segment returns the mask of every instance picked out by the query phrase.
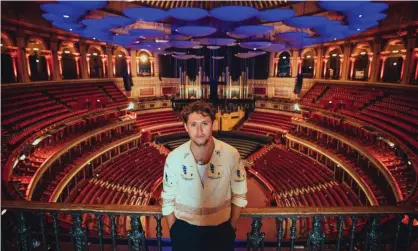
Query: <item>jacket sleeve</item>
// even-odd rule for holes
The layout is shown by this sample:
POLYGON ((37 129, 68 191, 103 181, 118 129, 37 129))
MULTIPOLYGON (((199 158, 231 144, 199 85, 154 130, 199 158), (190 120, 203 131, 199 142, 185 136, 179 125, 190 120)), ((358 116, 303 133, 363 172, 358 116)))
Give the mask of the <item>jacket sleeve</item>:
POLYGON ((247 178, 245 168, 243 162, 240 158, 238 151, 234 154, 234 162, 235 164, 231 172, 231 202, 235 205, 241 207, 245 207, 247 204, 247 178))
POLYGON ((166 160, 165 166, 164 167, 163 186, 163 190, 161 195, 162 201, 162 214, 165 216, 171 214, 173 211, 174 213, 176 194, 177 196, 178 179, 173 167, 173 162, 170 162, 170 155, 169 155, 166 160))

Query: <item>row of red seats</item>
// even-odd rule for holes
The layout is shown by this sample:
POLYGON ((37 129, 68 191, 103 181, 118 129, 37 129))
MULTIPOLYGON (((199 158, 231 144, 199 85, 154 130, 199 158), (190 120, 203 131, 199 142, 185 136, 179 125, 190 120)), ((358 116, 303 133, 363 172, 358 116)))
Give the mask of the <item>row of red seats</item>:
MULTIPOLYGON (((403 196, 407 196, 411 191, 415 182, 415 178, 416 176, 411 166, 406 163, 398 157, 394 151, 386 142, 372 134, 364 128, 360 128, 344 121, 338 124, 332 123, 327 118, 329 117, 319 118, 320 114, 314 114, 316 115, 311 117, 310 122, 338 133, 362 146, 373 156, 378 160, 383 163, 386 168, 391 172, 397 182, 403 196)), ((313 131, 315 130, 311 129, 309 130, 313 131)))
MULTIPOLYGON (((91 180, 85 183, 82 183, 66 201, 68 203, 100 204, 137 205, 144 205, 148 204, 152 191, 151 190, 153 185, 158 179, 162 177, 165 156, 160 154, 158 150, 152 146, 145 148, 134 150, 116 157, 109 162, 100 167, 100 172, 91 180)), ((119 216, 115 219, 117 227, 117 234, 125 236, 127 233, 126 216, 119 216)), ((83 225, 93 231, 97 230, 94 215, 85 214, 83 217, 83 225)), ((106 215, 103 219, 104 225, 110 226, 110 220, 106 215)), ((62 218, 65 221, 70 222, 72 218, 68 215, 62 218)), ((105 227, 103 232, 110 233, 109 227, 105 227)))
POLYGON ((387 204, 387 199, 382 192, 380 184, 376 183, 371 175, 375 175, 375 173, 371 174, 369 172, 365 172, 361 166, 356 162, 355 157, 355 152, 351 153, 351 156, 348 152, 348 147, 340 143, 338 148, 336 145, 337 143, 336 139, 331 142, 327 140, 326 136, 319 138, 314 135, 308 136, 301 132, 293 134, 299 137, 309 141, 326 149, 330 152, 337 156, 348 165, 352 167, 361 177, 364 181, 369 187, 375 197, 380 204, 387 204))
POLYGON ((254 161, 254 169, 261 173, 265 178, 269 179, 273 186, 277 192, 285 192, 290 190, 299 189, 303 187, 308 187, 325 183, 332 179, 332 172, 302 155, 296 153, 290 150, 288 151, 278 147, 274 147, 262 157, 254 161))
POLYGON ((96 142, 90 146, 89 144, 84 144, 86 145, 81 144, 77 151, 79 151, 79 156, 68 164, 61 165, 57 168, 50 167, 50 169, 54 169, 52 173, 53 179, 49 179, 45 178, 43 180, 43 184, 46 188, 41 198, 41 201, 49 201, 49 199, 56 187, 60 182, 69 172, 73 168, 83 161, 90 155, 96 151, 104 147, 105 146, 136 133, 136 132, 128 130, 129 131, 123 131, 119 133, 113 132, 111 137, 101 137, 101 141, 96 142))
POLYGON ((269 134, 271 135, 275 135, 276 133, 276 132, 270 129, 264 127, 254 126, 250 123, 246 122, 239 130, 239 131, 249 133, 265 136, 269 134))

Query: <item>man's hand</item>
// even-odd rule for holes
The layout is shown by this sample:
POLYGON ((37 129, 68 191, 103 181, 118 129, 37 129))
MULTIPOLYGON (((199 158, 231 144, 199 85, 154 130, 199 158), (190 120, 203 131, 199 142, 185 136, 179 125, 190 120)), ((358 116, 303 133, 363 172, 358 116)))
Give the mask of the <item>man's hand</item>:
POLYGON ((232 227, 235 229, 239 218, 240 217, 240 213, 242 209, 242 208, 237 206, 234 204, 232 204, 231 207, 231 216, 229 221, 232 227))
POLYGON ((176 218, 174 214, 174 212, 172 212, 172 213, 168 215, 164 218, 166 218, 166 220, 169 230, 171 230, 171 228, 176 220, 176 218))

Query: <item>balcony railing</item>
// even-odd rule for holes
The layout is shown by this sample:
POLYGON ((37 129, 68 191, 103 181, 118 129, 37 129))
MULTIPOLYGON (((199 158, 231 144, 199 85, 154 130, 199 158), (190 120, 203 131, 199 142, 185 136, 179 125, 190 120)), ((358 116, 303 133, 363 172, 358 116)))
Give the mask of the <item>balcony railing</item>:
MULTIPOLYGON (((170 246, 170 240, 162 238, 161 208, 157 206, 97 205, 71 204, 61 204, 19 201, 2 201, 2 250, 16 250, 25 251, 34 249, 39 250, 66 250, 71 249, 79 251, 92 250, 105 250, 106 245, 111 246, 113 251, 120 249, 126 250, 126 246, 131 250, 162 250, 162 246, 170 246), (118 235, 115 217, 128 216, 130 220, 130 229, 127 236, 118 235), (147 237, 142 224, 144 216, 155 219, 156 223, 156 238, 147 237), (94 232, 82 222, 85 214, 95 215, 94 232), (71 220, 65 222, 64 218, 71 220)), ((379 207, 341 207, 317 208, 309 207, 287 208, 247 208, 242 211, 241 217, 252 219, 251 230, 247 234, 247 240, 236 240, 236 247, 244 247, 248 250, 263 250, 268 247, 278 250, 294 250, 296 246, 303 246, 308 250, 412 250, 416 246, 417 230, 413 223, 418 214, 417 208, 406 206, 383 206, 379 207), (262 219, 273 218, 276 222, 276 236, 275 241, 266 241, 262 226, 262 219), (302 224, 296 224, 303 219, 309 219, 312 224, 305 238, 297 235, 302 224), (335 222, 336 232, 332 234, 326 234, 323 230, 323 219, 335 222), (290 223, 290 238, 284 238, 284 223, 290 223)))

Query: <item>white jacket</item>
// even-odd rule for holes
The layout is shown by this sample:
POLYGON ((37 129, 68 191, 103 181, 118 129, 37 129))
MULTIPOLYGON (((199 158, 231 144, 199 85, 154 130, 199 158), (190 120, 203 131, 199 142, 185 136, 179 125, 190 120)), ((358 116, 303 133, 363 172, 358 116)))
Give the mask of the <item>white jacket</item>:
POLYGON ((203 185, 200 178, 198 168, 190 148, 191 141, 190 140, 171 152, 167 157, 164 170, 162 200, 162 215, 169 215, 174 211, 176 218, 186 221, 191 224, 202 226, 209 226, 218 225, 230 219, 231 211, 231 203, 244 208, 247 204, 246 194, 247 192, 247 179, 245 170, 238 151, 232 146, 214 138, 215 146, 212 156, 209 162, 209 166, 206 170, 206 178, 203 185))

